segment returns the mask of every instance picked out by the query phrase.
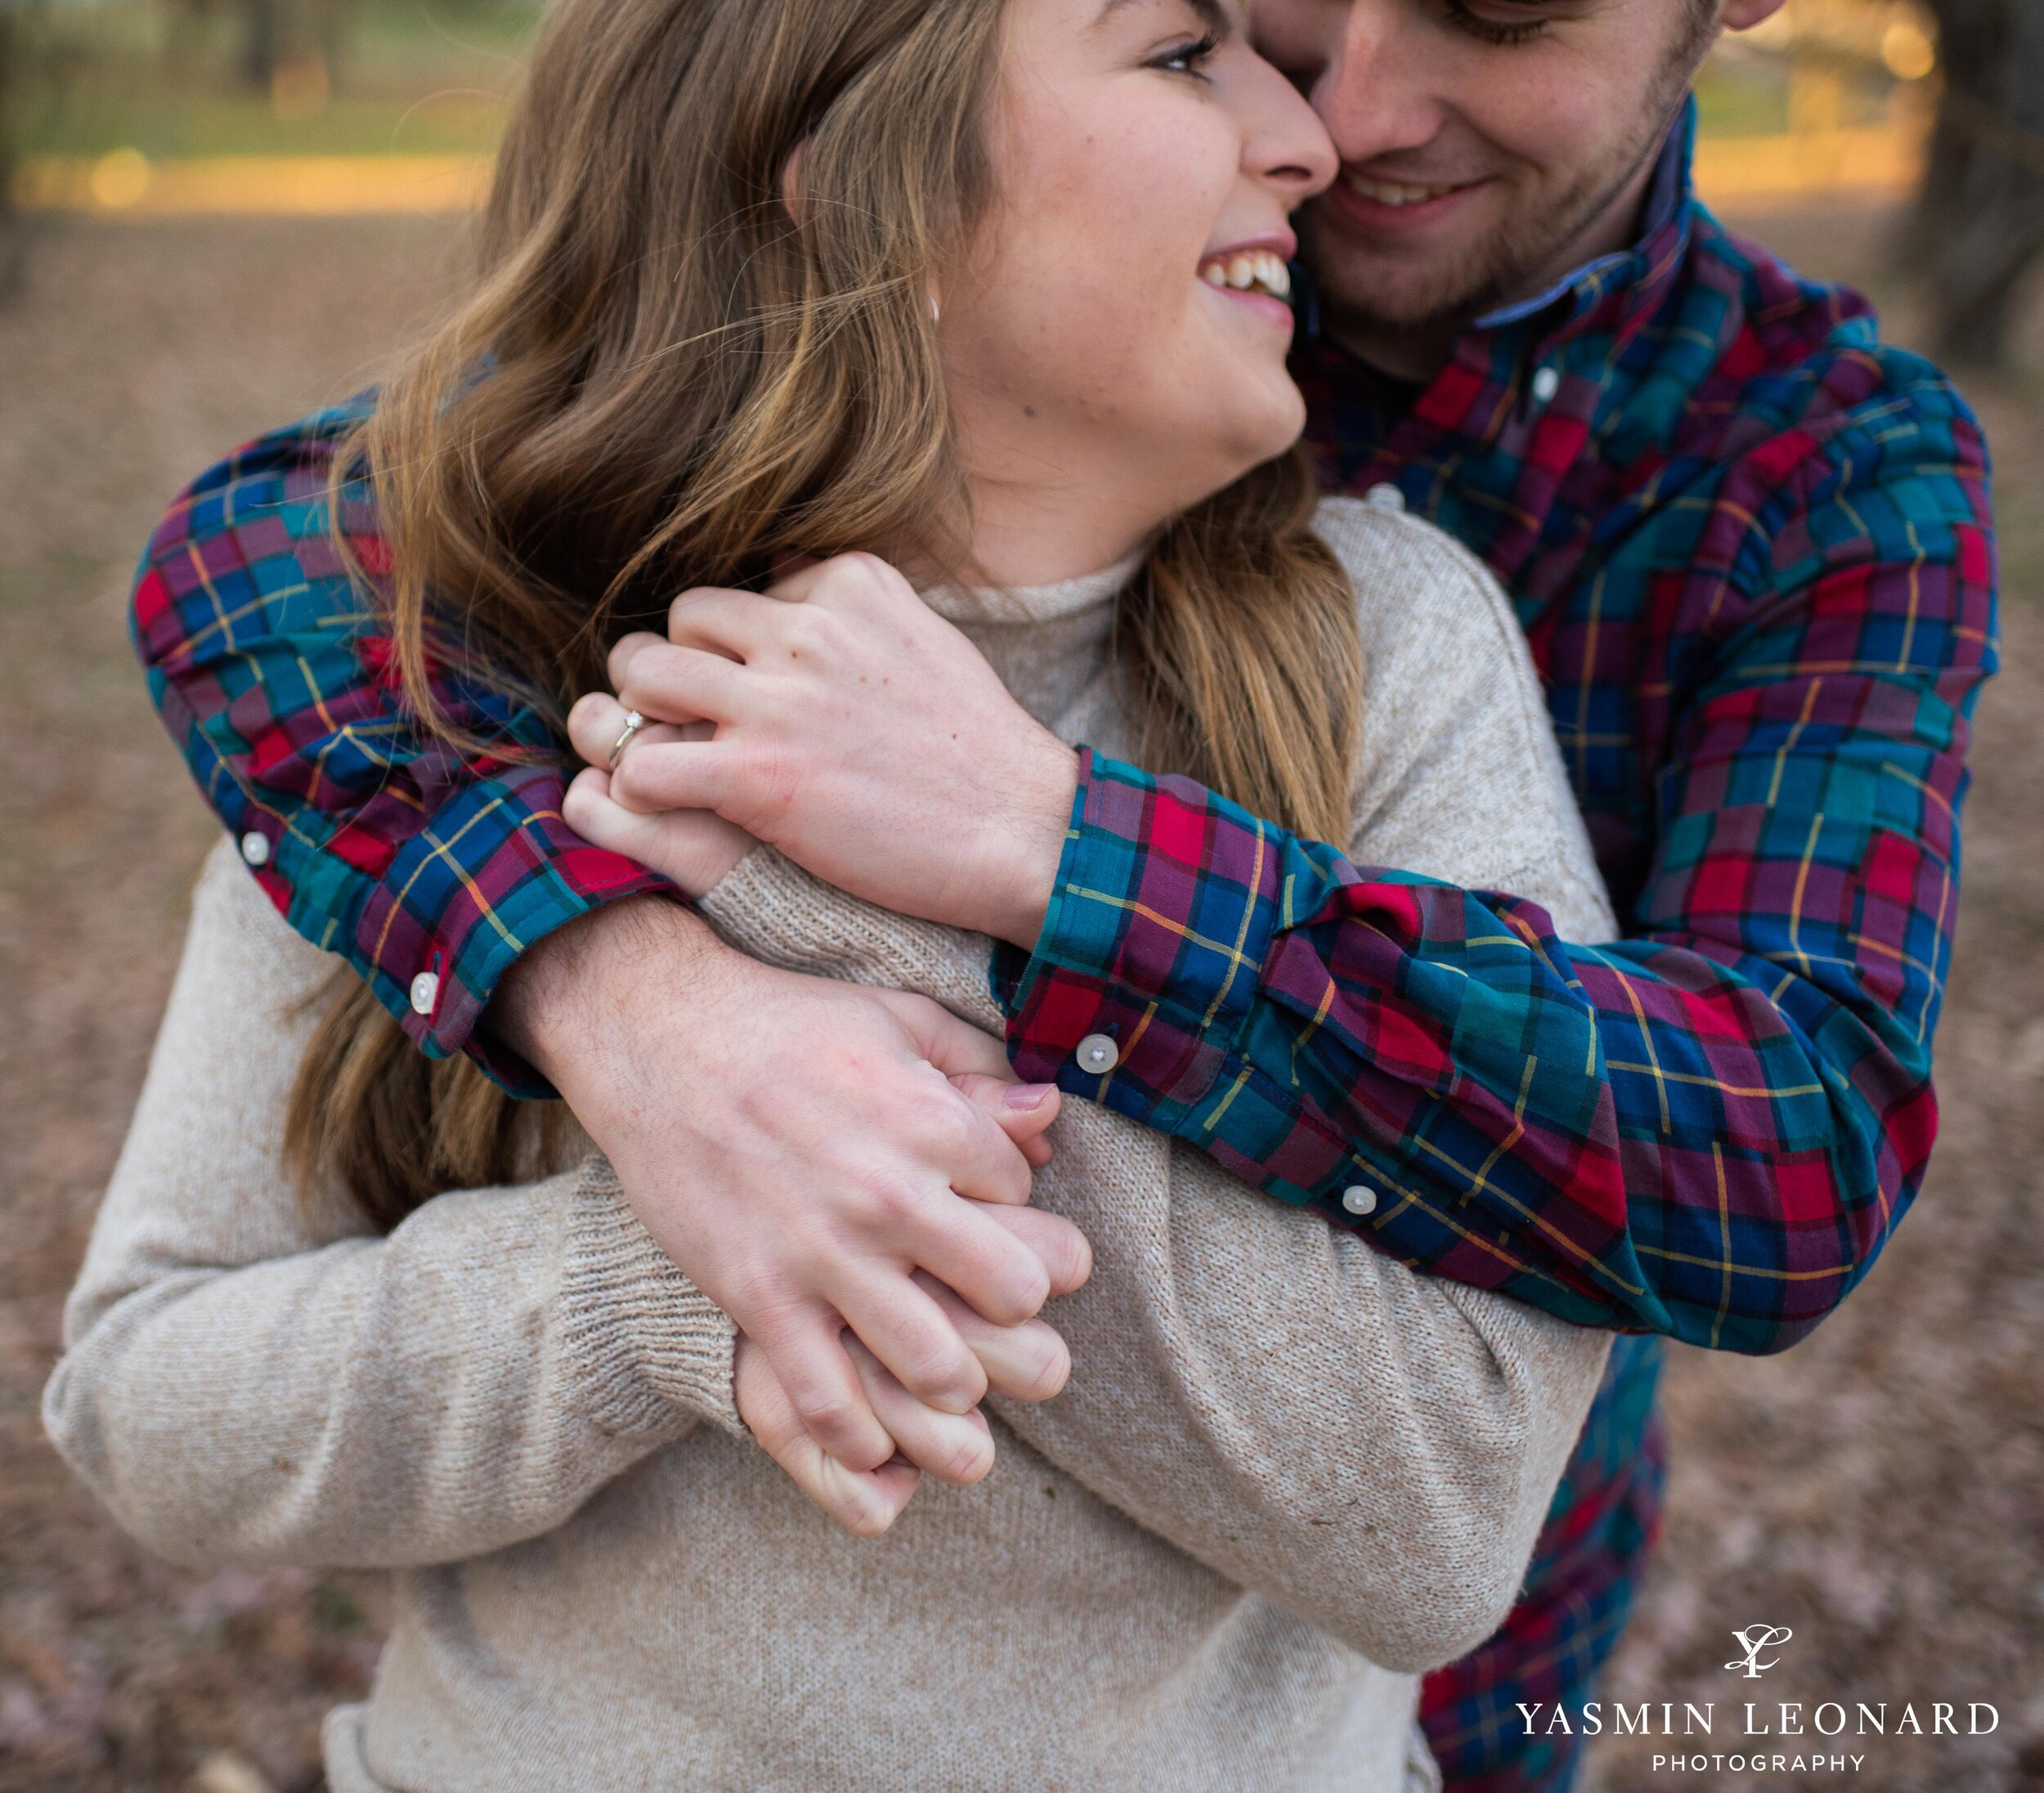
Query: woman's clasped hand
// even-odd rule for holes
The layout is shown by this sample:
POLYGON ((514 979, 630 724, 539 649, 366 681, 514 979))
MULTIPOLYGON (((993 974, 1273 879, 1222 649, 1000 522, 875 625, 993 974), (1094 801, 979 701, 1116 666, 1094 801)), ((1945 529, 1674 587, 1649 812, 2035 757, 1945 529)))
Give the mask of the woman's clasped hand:
MULTIPOLYGON (((921 1472, 955 1485, 977 1481, 992 1464, 991 1439, 975 1407, 989 1393, 1040 1401, 1063 1387, 1070 1365, 1064 1339, 1037 1315, 1046 1302, 1083 1286, 1091 1270, 1089 1242, 1069 1220, 1029 1205, 1034 1173, 1052 1161, 1047 1132, 1060 1110, 1056 1087, 1014 1082, 1001 1042, 922 995, 801 975, 717 948, 697 919, 667 904, 643 900, 607 918, 602 934, 570 930, 554 951, 520 966, 498 1001, 505 1034, 549 1077, 613 1164, 639 1222, 739 1328, 733 1393, 737 1411, 761 1446, 828 1514, 862 1535, 885 1531, 915 1492, 921 1472), (687 1001, 646 1001, 645 971, 678 937, 693 943, 679 966, 687 1001), (622 1038, 627 1054, 597 1057, 592 1042, 622 1038)), ((573 809, 594 840, 612 823, 689 829, 697 816, 636 817, 586 791, 573 809)))
POLYGON ((901 572, 871 554, 849 554, 805 567, 760 594, 715 589, 688 590, 671 605, 669 639, 635 633, 620 641, 608 663, 616 693, 585 696, 570 715, 570 737, 588 765, 572 787, 564 814, 585 837, 662 872, 696 895, 708 890, 756 840, 775 847, 820 879, 881 907, 1030 946, 1047 908, 1077 783, 1076 755, 1018 704, 966 635, 929 607, 901 572), (612 769, 628 710, 649 719, 612 769))

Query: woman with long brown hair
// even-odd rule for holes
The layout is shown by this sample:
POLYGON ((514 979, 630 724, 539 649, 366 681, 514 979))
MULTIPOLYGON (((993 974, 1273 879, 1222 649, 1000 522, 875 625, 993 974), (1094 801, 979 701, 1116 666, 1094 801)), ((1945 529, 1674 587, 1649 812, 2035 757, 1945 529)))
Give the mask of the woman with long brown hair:
MULTIPOLYGON (((1029 945, 1080 741, 1208 781, 1271 822, 1467 884, 1510 884, 1585 939, 1611 926, 1523 648, 1495 585, 1425 525, 1312 494, 1285 357, 1287 214, 1334 172, 1312 112, 1208 0, 567 0, 548 21, 503 155, 476 291, 381 394, 350 465, 374 485, 393 540, 388 605, 400 673, 424 724, 465 745, 432 696, 446 667, 569 725, 592 761, 572 817, 672 873, 734 945, 809 978, 888 986, 992 1027, 986 936, 1029 945), (770 775, 791 718, 850 790, 911 770, 970 815, 950 878, 927 823, 880 852, 856 800, 835 836, 770 775)), ((1014 1128, 1038 1168, 1035 1207, 987 1210, 1029 1291, 976 1316, 924 1264, 876 1299, 876 1312, 920 1302, 975 1342, 988 1413, 932 1409, 893 1373, 883 1323, 846 1343, 896 1459, 834 1463, 797 1421, 778 1373, 691 1277, 705 1241, 657 1239, 586 1142, 535 1126, 470 1069, 430 1074, 220 854, 209 867, 148 1087, 75 1297, 46 1409, 53 1437, 126 1523, 171 1555, 393 1569, 399 1617, 372 1699, 329 1724, 334 1788, 1042 1786, 1387 1789, 1428 1782, 1411 1725, 1419 1673, 1485 1636, 1511 1602, 1607 1343, 1499 1297, 1415 1275, 1311 1214, 1247 1199, 1214 1163, 1091 1103, 1037 1102, 1014 1128), (1052 1293, 1063 1338, 1029 1316, 1052 1293)))

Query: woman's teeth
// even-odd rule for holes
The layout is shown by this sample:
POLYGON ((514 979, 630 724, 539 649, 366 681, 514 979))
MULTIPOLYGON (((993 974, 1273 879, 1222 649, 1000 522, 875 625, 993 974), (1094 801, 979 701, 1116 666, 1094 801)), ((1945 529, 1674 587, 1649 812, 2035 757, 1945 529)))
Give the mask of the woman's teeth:
POLYGON ((1259 291, 1277 298, 1289 300, 1291 290, 1289 267, 1284 258, 1271 251, 1244 251, 1207 261, 1199 268, 1199 277, 1212 286, 1243 291, 1259 291))
POLYGON ((1370 180, 1354 173, 1345 173, 1342 179, 1352 191, 1376 203, 1398 208, 1423 203, 1457 190, 1454 186, 1423 186, 1370 180))

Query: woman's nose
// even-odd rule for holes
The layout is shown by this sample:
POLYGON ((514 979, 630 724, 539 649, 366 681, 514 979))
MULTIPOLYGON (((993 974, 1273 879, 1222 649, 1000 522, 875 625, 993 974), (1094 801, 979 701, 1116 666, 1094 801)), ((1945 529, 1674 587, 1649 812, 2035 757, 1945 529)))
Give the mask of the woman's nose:
POLYGON ((1339 158, 1329 132, 1311 105, 1275 67, 1258 59, 1253 86, 1244 147, 1244 173, 1284 192, 1288 205, 1295 207, 1331 184, 1338 171, 1339 158))

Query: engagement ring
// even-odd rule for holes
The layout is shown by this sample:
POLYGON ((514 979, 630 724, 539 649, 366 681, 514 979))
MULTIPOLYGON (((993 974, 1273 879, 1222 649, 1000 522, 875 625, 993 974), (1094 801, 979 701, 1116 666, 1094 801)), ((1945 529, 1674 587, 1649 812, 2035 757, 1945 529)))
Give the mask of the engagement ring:
POLYGON ((626 712, 624 728, 610 753, 607 769, 614 772, 630 746, 645 725, 645 719, 642 714, 634 710, 626 712))

